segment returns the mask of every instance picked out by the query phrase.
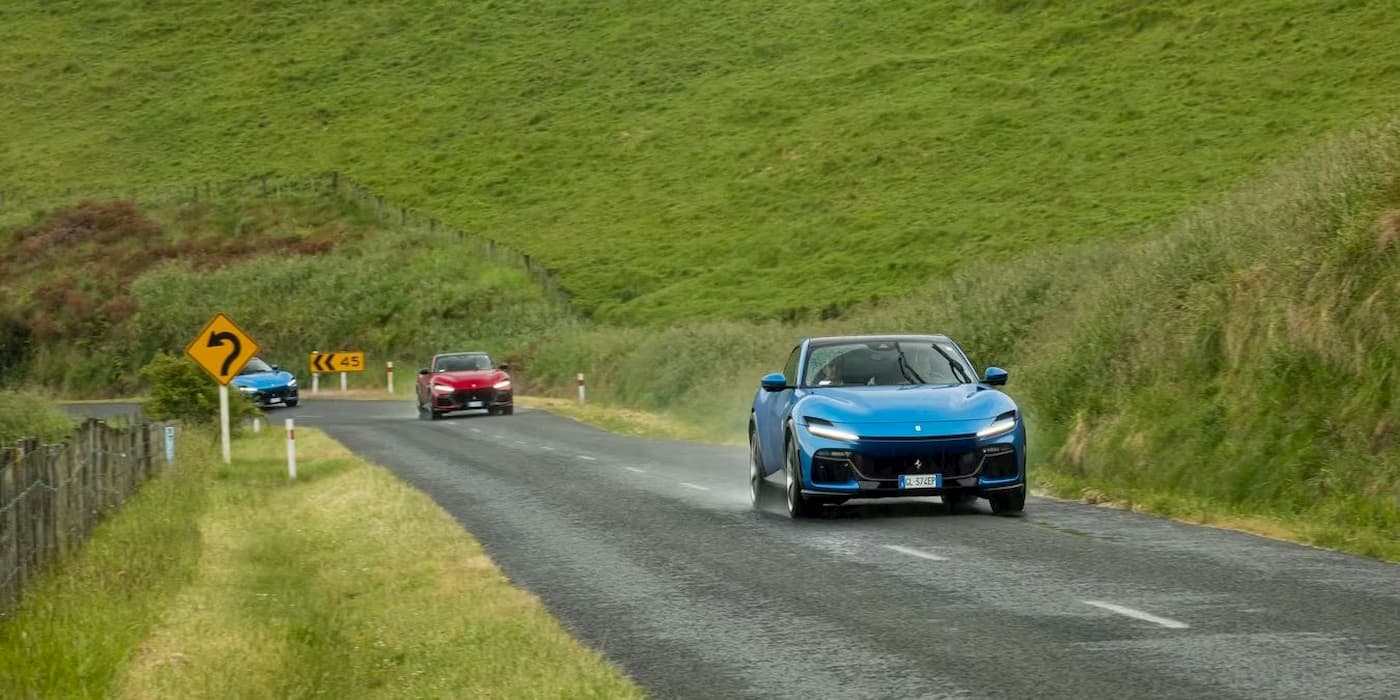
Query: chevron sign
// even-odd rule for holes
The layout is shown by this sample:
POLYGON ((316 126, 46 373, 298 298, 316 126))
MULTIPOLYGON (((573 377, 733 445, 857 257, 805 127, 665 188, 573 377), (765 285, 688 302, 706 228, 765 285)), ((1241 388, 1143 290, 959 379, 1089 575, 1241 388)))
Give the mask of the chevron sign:
POLYGON ((361 351, 339 351, 335 352, 314 352, 310 354, 310 368, 313 373, 351 372, 360 372, 365 370, 365 353, 361 351))

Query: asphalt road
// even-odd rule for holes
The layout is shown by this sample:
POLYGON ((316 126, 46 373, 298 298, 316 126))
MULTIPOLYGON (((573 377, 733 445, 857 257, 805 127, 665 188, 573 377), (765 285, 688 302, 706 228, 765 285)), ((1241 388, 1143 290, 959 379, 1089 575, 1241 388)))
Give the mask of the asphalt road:
POLYGON ((936 499, 843 506, 830 518, 792 523, 782 514, 781 489, 774 481, 761 511, 748 505, 745 450, 621 437, 538 411, 421 422, 407 403, 311 401, 284 413, 319 428, 433 496, 475 536, 514 582, 538 595, 575 635, 615 662, 657 698, 927 698, 946 697, 1089 698, 1400 698, 1400 566, 1119 511, 1033 498, 1023 518, 996 517, 979 501, 975 514, 945 515, 936 499))

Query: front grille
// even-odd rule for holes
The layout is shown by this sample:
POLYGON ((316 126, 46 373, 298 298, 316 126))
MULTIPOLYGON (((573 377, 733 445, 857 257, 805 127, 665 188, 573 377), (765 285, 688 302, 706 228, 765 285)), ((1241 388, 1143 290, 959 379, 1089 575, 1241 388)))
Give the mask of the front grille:
POLYGON ((488 388, 479 388, 481 389, 458 390, 452 394, 454 401, 459 404, 464 404, 469 401, 481 401, 486 402, 492 400, 492 389, 488 388))
POLYGON ((265 401, 277 398, 281 398, 285 399, 290 393, 290 387, 279 387, 281 388, 264 389, 257 392, 257 396, 261 399, 265 401))
POLYGON ((945 479, 969 476, 977 472, 978 464, 978 454, 974 451, 962 452, 938 452, 916 455, 907 455, 891 457, 875 457, 863 456, 859 458, 858 470, 867 478, 887 480, 897 479, 902 474, 942 474, 945 479))
POLYGON ((984 458, 982 475, 987 478, 996 479, 1016 477, 1018 471, 1017 456, 1014 450, 993 455, 988 455, 984 458))

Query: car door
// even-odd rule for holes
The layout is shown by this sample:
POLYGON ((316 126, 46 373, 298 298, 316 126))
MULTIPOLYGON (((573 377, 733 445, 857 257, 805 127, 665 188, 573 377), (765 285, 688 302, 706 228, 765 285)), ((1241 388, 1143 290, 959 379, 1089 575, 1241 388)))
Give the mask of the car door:
POLYGON ((783 370, 788 388, 774 392, 760 390, 759 406, 755 413, 759 431, 760 446, 766 474, 774 473, 782 466, 784 457, 784 427, 787 417, 796 398, 796 389, 800 359, 804 345, 800 344, 791 351, 783 370))

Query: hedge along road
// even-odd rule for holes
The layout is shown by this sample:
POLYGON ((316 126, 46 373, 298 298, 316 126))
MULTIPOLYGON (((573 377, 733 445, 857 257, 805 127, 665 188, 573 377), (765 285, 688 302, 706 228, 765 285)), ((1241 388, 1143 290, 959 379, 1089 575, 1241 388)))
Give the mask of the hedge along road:
POLYGON ((507 417, 467 416, 432 422, 417 420, 412 403, 314 401, 284 414, 322 428, 351 449, 427 492, 474 534, 513 581, 537 594, 576 636, 606 654, 656 697, 1103 697, 1392 698, 1400 684, 1400 566, 1115 510, 1033 498, 1023 518, 994 517, 980 501, 975 513, 946 516, 936 499, 844 505, 830 518, 792 523, 782 513, 781 490, 773 483, 759 511, 747 502, 747 450, 617 436, 534 410, 507 417))

